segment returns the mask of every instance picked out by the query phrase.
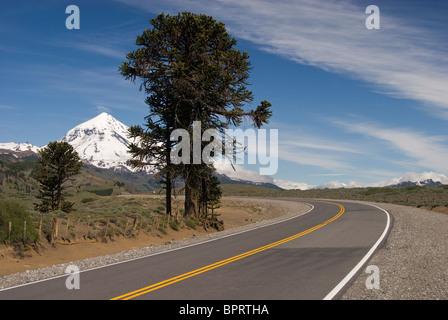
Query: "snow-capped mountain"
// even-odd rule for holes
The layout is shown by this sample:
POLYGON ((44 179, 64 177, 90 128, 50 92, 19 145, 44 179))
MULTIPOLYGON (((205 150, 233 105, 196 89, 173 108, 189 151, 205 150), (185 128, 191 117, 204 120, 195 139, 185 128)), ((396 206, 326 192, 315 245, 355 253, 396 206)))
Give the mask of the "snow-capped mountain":
POLYGON ((416 172, 406 172, 402 177, 390 180, 384 183, 384 185, 391 186, 410 186, 415 185, 419 186, 432 185, 437 185, 448 184, 448 178, 443 174, 432 172, 414 173, 416 172))
POLYGON ((16 152, 33 151, 31 152, 38 153, 41 148, 33 145, 27 142, 25 143, 19 143, 11 142, 9 143, 0 143, 0 149, 6 150, 10 150, 16 152))
POLYGON ((354 182, 349 184, 347 184, 337 181, 331 181, 325 184, 315 187, 318 188, 340 188, 363 187, 393 187, 416 186, 427 186, 444 185, 448 185, 448 177, 443 174, 438 173, 434 172, 424 172, 420 173, 414 172, 406 172, 404 175, 398 178, 394 178, 387 180, 369 184, 365 185, 358 184, 354 182))
POLYGON ((79 125, 68 131, 66 135, 59 140, 70 143, 78 153, 80 158, 97 167, 108 169, 126 168, 130 169, 126 162, 131 158, 127 148, 130 142, 127 136, 128 127, 107 113, 102 113, 97 116, 79 125))

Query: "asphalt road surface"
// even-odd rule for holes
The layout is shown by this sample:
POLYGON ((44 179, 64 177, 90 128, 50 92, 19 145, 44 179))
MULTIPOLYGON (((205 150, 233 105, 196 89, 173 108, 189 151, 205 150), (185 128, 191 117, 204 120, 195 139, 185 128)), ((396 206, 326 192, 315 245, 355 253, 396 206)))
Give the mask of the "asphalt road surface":
POLYGON ((387 235, 390 224, 389 214, 383 210, 373 206, 351 202, 302 200, 314 207, 309 212, 286 221, 194 245, 125 262, 41 281, 0 291, 0 299, 28 299, 51 300, 64 299, 103 300, 118 299, 193 300, 286 300, 328 299, 337 298, 343 291, 347 283, 364 267, 367 260, 387 235), (79 280, 79 288, 67 289, 66 283, 77 284, 75 277, 79 280))

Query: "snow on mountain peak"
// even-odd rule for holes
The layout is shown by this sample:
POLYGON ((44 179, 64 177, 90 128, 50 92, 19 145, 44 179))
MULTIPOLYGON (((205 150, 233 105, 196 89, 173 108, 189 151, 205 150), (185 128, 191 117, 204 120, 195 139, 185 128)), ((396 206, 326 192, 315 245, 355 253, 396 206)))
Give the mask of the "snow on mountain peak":
POLYGON ((0 143, 0 149, 10 150, 13 151, 18 152, 27 151, 31 151, 37 153, 38 153, 41 148, 33 145, 27 142, 25 143, 19 143, 11 142, 9 143, 0 143))
POLYGON ((407 172, 400 178, 399 182, 407 182, 405 181, 418 182, 428 180, 432 180, 436 182, 440 182, 444 184, 448 183, 448 178, 443 174, 438 173, 434 172, 425 172, 419 173, 411 172, 407 172))
POLYGON ((402 177, 393 179, 387 181, 384 185, 399 185, 407 182, 411 182, 417 185, 425 185, 425 183, 432 181, 436 183, 438 182, 442 184, 448 184, 448 178, 443 174, 438 173, 434 172, 424 172, 420 173, 412 172, 406 172, 402 177))
POLYGON ((127 162, 130 158, 127 147, 130 142, 127 137, 127 133, 128 127, 107 113, 103 112, 97 116, 71 129, 67 133, 60 141, 64 141, 70 143, 78 153, 81 158, 98 167, 105 168, 110 168, 123 166, 127 168, 127 162))
POLYGON ((66 136, 71 135, 76 131, 83 131, 87 134, 99 133, 104 132, 112 132, 123 133, 125 138, 126 136, 128 127, 116 119, 112 116, 104 112, 97 116, 87 121, 80 124, 69 131, 66 136))

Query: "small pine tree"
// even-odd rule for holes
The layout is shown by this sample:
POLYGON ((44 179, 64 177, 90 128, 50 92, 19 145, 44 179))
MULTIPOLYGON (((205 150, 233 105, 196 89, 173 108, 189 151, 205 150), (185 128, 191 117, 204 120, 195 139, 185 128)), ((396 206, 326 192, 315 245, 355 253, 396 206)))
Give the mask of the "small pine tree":
POLYGON ((209 209, 211 212, 212 218, 214 218, 214 210, 220 207, 222 192, 220 187, 220 183, 217 177, 213 176, 210 176, 210 178, 208 182, 207 191, 207 197, 206 201, 207 213, 209 209))
POLYGON ((41 186, 38 197, 42 202, 35 205, 35 209, 41 212, 47 212, 57 210, 61 210, 67 212, 71 211, 73 203, 65 201, 65 191, 67 187, 66 182, 70 180, 72 176, 79 174, 82 164, 82 162, 74 148, 68 143, 55 141, 50 143, 43 149, 39 153, 40 157, 37 161, 37 165, 35 177, 41 186))

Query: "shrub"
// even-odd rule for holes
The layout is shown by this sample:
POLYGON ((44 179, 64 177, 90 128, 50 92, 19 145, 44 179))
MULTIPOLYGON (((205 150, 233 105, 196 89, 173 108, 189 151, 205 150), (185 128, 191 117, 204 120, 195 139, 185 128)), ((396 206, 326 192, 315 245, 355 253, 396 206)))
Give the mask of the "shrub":
POLYGON ((91 197, 86 197, 88 198, 84 198, 80 201, 83 203, 87 203, 95 201, 95 198, 91 197))
POLYGON ((170 224, 170 226, 173 230, 178 231, 179 231, 180 224, 178 223, 180 222, 178 222, 174 220, 175 221, 171 221, 170 224))
POLYGON ((38 240, 38 234, 33 224, 30 214, 24 206, 16 202, 5 200, 0 200, 0 242, 17 243, 29 244, 38 240), (26 222, 26 234, 24 234, 24 230, 25 220, 26 222), (9 230, 10 221, 11 223, 11 234, 9 230))
POLYGON ((186 221, 186 225, 190 228, 193 228, 191 229, 196 230, 197 226, 196 221, 194 219, 190 218, 189 217, 186 221))
POLYGON ((112 195, 113 191, 113 188, 108 188, 104 189, 93 189, 87 190, 87 191, 95 194, 101 196, 108 196, 112 195))

